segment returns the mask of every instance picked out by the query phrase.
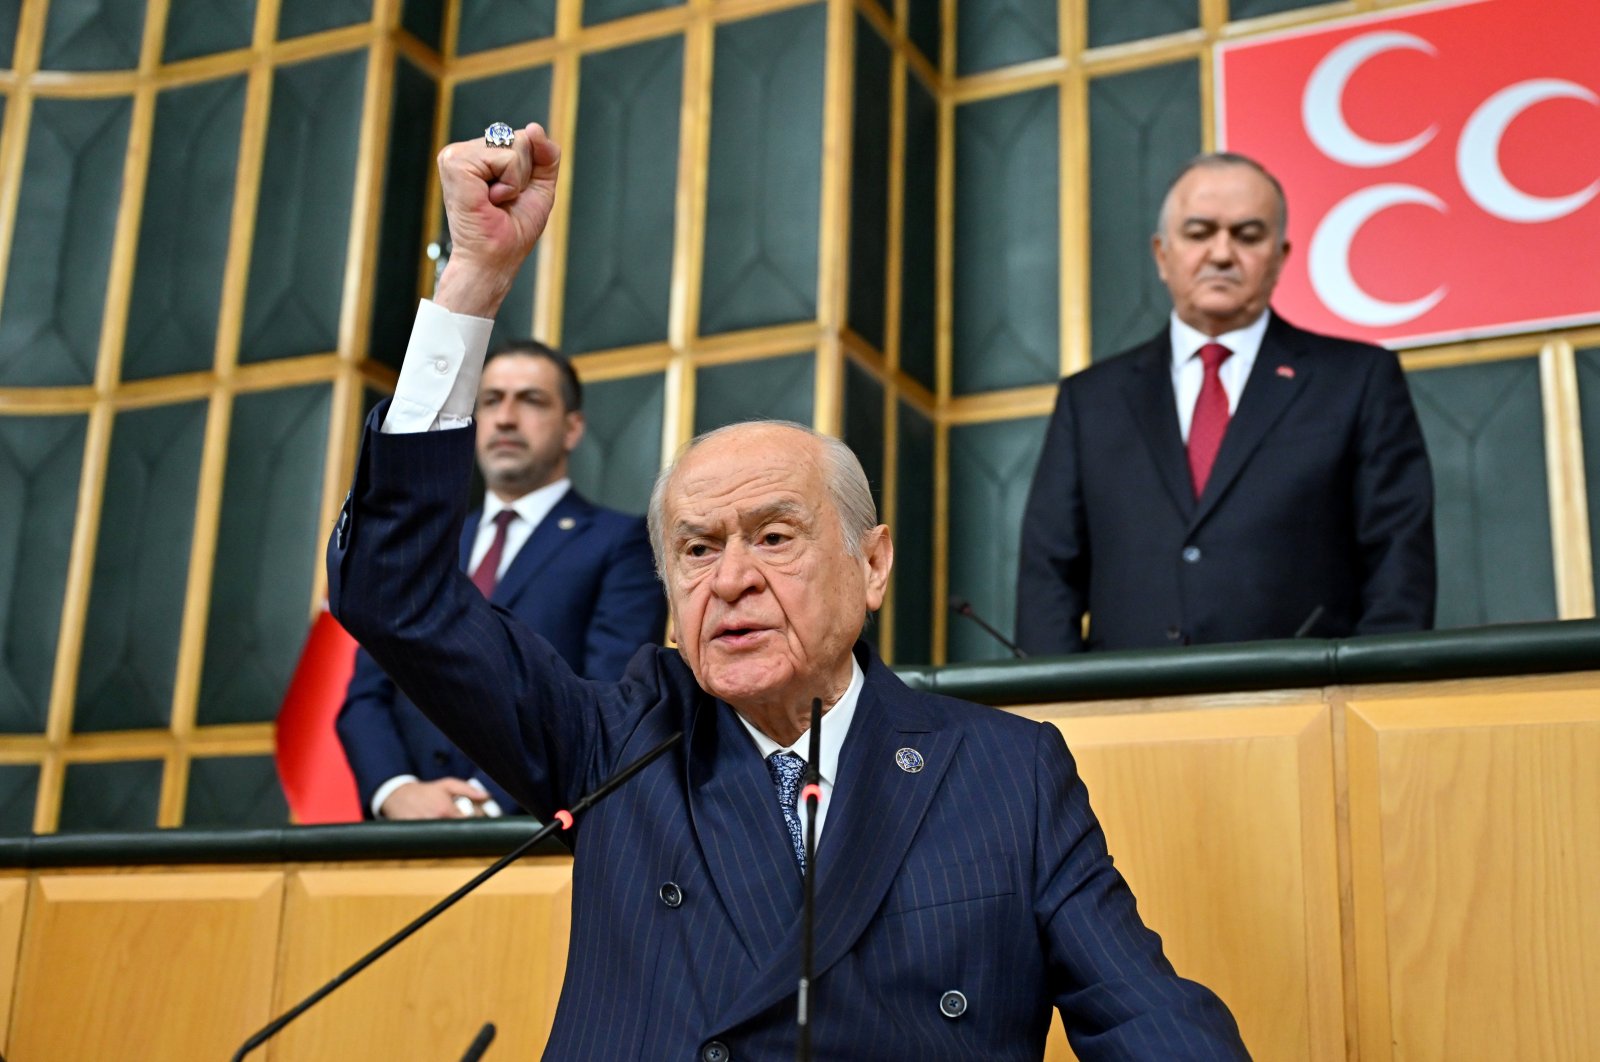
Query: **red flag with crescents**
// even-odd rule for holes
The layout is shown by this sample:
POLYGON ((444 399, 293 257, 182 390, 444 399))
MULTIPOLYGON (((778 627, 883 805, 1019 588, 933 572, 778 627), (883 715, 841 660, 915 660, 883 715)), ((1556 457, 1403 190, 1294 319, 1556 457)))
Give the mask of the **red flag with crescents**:
POLYGON ((335 730, 335 721, 353 671, 356 643, 324 607, 313 624, 277 718, 275 737, 277 769, 293 819, 301 825, 360 821, 361 817, 356 784, 335 730))

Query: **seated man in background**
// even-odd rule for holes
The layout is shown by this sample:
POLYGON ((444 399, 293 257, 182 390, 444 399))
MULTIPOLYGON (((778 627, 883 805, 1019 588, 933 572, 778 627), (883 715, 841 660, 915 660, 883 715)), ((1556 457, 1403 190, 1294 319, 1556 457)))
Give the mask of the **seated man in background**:
MULTIPOLYGON (((478 389, 475 415, 477 464, 487 486, 482 510, 469 516, 460 543, 460 564, 483 594, 545 637, 579 675, 615 681, 638 646, 661 640, 666 604, 655 576, 644 521, 588 502, 571 487, 567 460, 584 433, 580 382, 568 359, 539 342, 509 343, 488 355, 478 389)), ((446 738, 395 685, 365 650, 361 650, 336 726, 355 778, 365 815, 391 819, 438 819, 520 812, 516 802, 446 738)))
POLYGON ((1432 478, 1423 439, 1397 357, 1380 347, 1300 331, 1268 306, 1288 251, 1285 198, 1277 181, 1249 157, 1223 153, 1197 157, 1170 185, 1153 239, 1154 263, 1174 302, 1170 324, 1149 341, 1062 381, 1022 523, 1015 639, 1030 654, 1422 630, 1434 622, 1435 582, 1432 478))

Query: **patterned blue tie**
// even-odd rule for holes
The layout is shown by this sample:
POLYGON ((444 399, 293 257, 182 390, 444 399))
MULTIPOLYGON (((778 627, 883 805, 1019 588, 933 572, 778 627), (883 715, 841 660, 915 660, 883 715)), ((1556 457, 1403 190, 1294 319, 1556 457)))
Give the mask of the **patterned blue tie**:
POLYGON ((797 807, 797 800, 805 765, 804 761, 792 752, 776 752, 767 757, 767 764, 774 784, 795 855, 803 874, 806 865, 804 836, 797 807))

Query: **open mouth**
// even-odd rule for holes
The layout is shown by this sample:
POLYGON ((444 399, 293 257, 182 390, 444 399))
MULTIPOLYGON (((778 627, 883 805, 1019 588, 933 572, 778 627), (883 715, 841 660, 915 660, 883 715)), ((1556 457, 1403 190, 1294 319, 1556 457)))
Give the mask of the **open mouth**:
POLYGON ((744 627, 728 627, 720 630, 715 634, 713 640, 721 644, 736 647, 751 644, 768 631, 764 628, 744 627))

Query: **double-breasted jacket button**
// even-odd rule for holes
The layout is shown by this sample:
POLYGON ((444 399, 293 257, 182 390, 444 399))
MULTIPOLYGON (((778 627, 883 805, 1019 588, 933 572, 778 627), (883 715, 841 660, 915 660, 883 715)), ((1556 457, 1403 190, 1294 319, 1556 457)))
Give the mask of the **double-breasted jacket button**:
POLYGON ((732 1056, 727 1046, 722 1042, 713 1040, 704 1045, 700 1053, 701 1062, 731 1062, 732 1056))
POLYGON ((959 1018, 966 1012, 968 1005, 967 999, 961 991, 952 989, 945 992, 939 1000, 939 1009, 944 1016, 951 1019, 959 1018))
POLYGON ((683 899, 683 893, 681 889, 676 883, 669 881, 661 886, 659 890, 660 899, 669 908, 675 909, 682 905, 683 899))
POLYGON ((1181 554, 1183 560, 1189 564, 1198 563, 1202 558, 1202 551, 1199 547, 1192 545, 1184 547, 1181 554))

